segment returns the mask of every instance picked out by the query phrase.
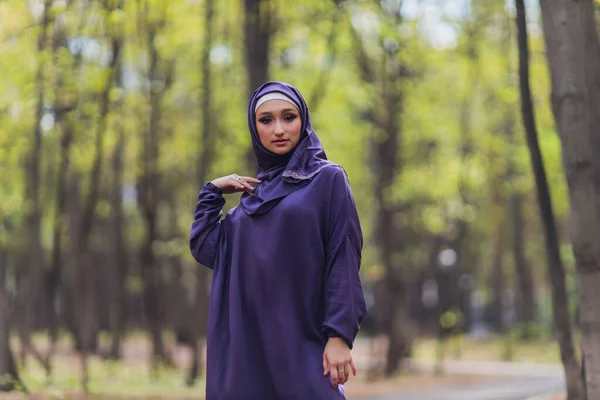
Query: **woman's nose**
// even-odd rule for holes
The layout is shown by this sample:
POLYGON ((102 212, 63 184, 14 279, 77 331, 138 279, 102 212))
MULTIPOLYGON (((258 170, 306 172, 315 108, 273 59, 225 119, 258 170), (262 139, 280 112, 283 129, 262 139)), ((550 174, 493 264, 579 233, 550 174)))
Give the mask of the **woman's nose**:
POLYGON ((275 130, 275 134, 279 136, 283 135, 284 133, 284 129, 282 124, 280 123, 282 122, 277 121, 276 123, 275 130))

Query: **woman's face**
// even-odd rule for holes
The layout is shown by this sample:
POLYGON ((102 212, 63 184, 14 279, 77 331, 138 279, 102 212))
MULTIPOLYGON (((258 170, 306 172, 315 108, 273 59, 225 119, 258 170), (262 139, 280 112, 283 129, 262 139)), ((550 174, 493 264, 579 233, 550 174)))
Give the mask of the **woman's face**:
POLYGON ((300 139, 302 123, 299 112, 292 104, 286 101, 277 99, 267 101, 260 106, 256 111, 256 118, 255 122, 261 143, 265 148, 273 153, 282 155, 287 153, 294 149, 300 139))

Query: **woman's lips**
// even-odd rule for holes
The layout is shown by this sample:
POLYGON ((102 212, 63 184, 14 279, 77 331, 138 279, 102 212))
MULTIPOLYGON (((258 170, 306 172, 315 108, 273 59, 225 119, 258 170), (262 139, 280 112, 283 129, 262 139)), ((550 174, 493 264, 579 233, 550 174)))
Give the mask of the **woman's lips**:
POLYGON ((288 140, 284 139, 278 139, 280 140, 276 140, 272 142, 277 146, 283 146, 288 143, 288 140))

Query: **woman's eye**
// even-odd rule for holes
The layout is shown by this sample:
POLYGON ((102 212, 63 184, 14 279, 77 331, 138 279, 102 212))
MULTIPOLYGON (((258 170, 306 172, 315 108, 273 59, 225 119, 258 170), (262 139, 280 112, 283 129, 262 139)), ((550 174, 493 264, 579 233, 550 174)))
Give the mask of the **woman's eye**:
POLYGON ((296 119, 297 116, 295 115, 289 115, 284 118, 287 121, 294 121, 292 120, 296 119))
POLYGON ((264 124, 267 124, 271 122, 273 120, 270 118, 261 118, 263 119, 259 119, 259 123, 260 122, 264 124))

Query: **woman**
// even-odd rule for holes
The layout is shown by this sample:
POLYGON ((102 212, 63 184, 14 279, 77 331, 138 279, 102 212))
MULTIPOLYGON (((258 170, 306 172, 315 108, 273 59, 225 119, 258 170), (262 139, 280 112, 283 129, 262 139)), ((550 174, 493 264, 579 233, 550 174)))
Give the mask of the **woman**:
POLYGON ((321 144, 312 128, 307 106, 300 92, 291 85, 279 82, 269 82, 257 89, 250 99, 248 118, 253 147, 259 167, 258 179, 233 175, 222 177, 206 184, 199 194, 190 235, 190 250, 199 263, 214 269, 208 319, 206 400, 308 400, 344 399, 343 385, 356 370, 350 350, 366 310, 359 274, 362 245, 362 233, 355 205, 344 170, 327 159, 321 144), (243 192, 239 206, 232 209, 222 221, 223 194, 243 192))

